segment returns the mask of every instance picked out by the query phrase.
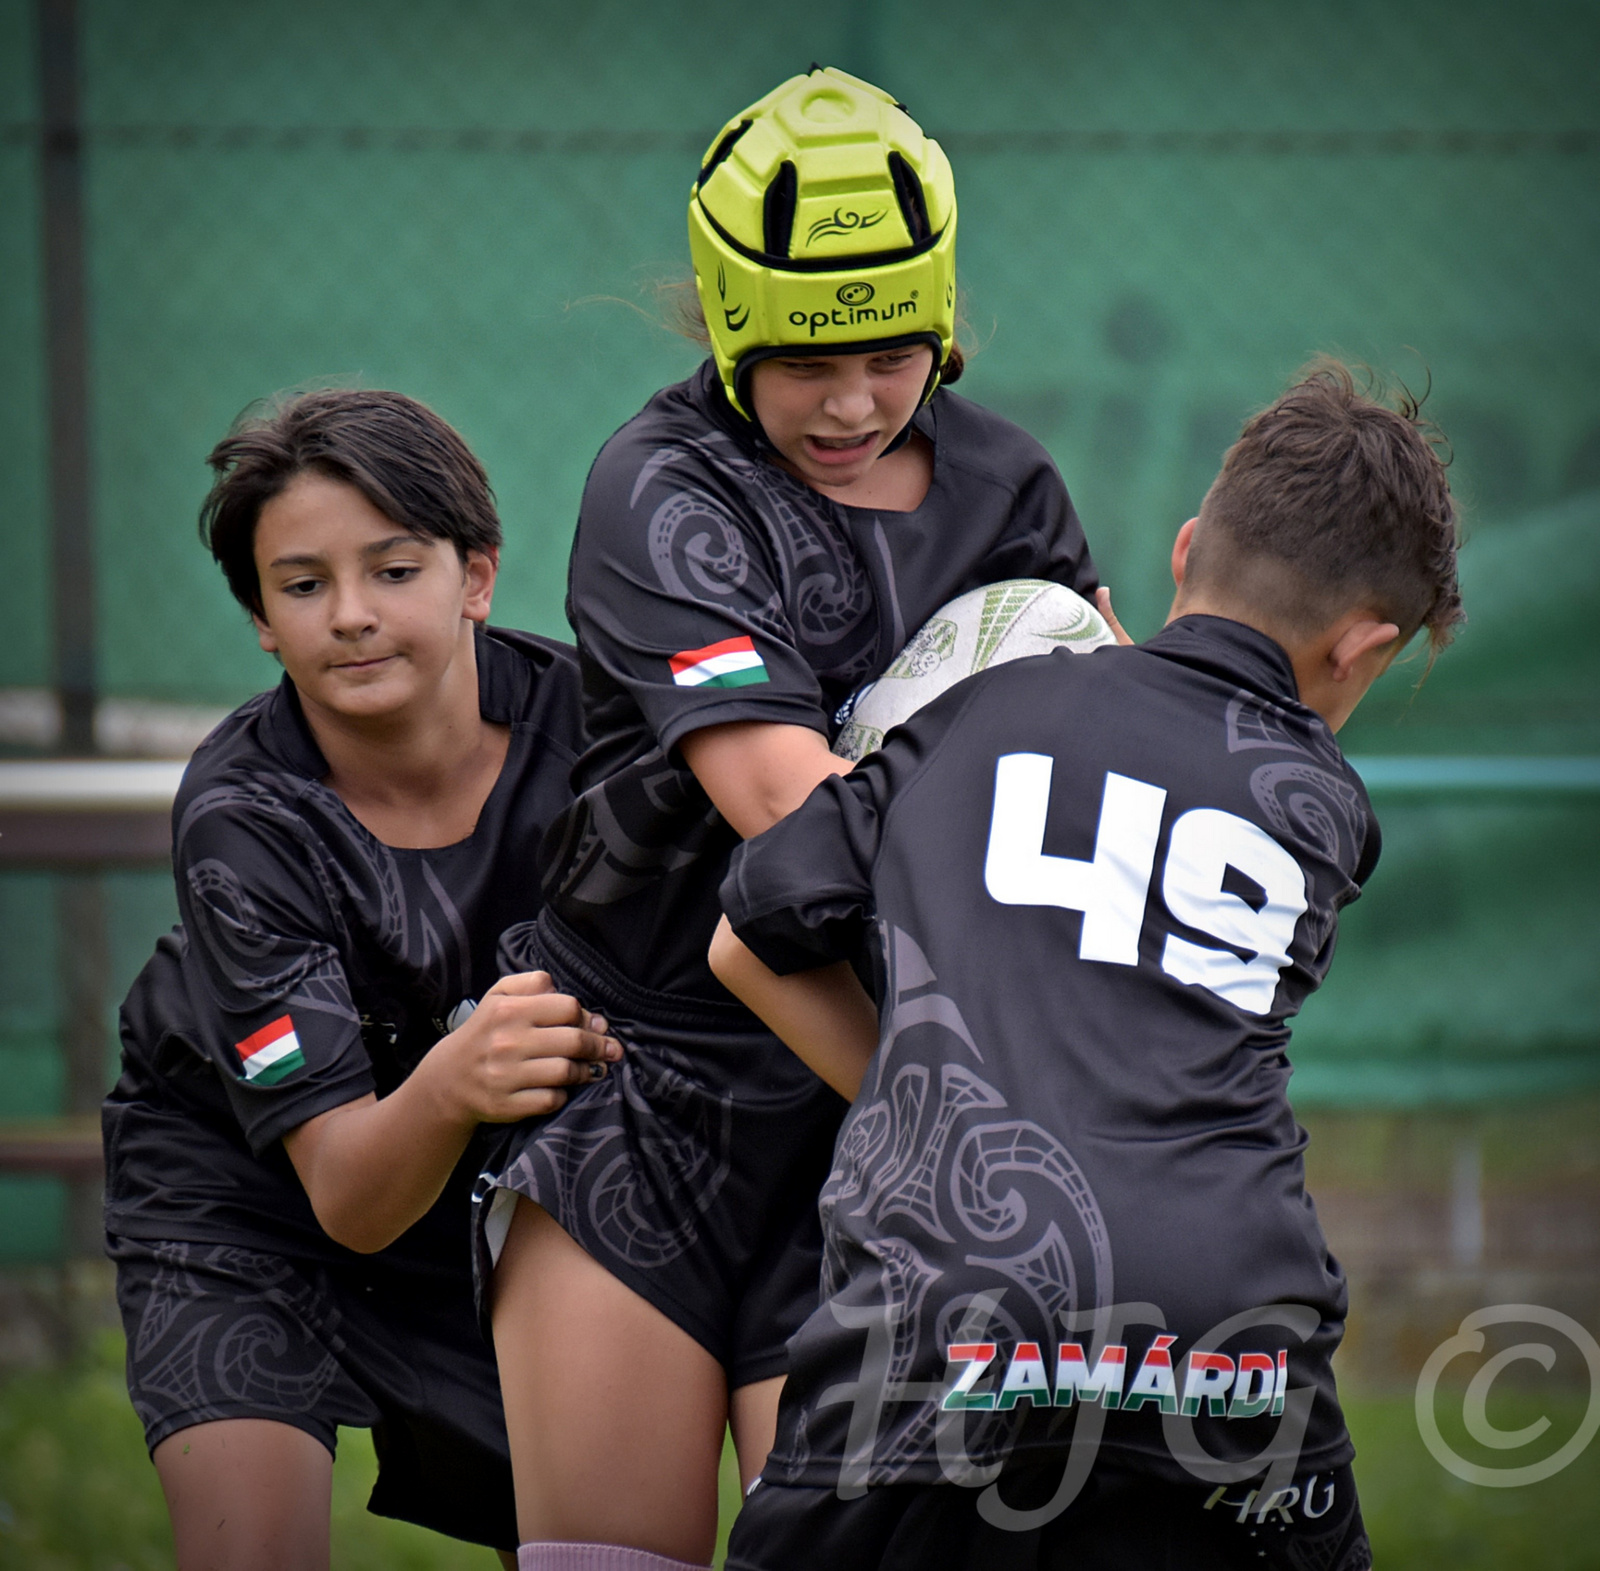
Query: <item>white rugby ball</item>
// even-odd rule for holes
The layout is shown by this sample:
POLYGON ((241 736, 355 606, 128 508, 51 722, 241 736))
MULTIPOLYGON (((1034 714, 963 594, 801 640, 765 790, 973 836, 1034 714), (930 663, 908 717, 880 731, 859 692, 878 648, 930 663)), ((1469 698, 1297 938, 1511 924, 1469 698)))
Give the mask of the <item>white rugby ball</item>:
POLYGON ((1065 648, 1081 654, 1117 641, 1096 608, 1069 588, 1047 581, 1024 579, 1006 581, 971 591, 944 606, 915 634, 879 679, 860 688, 846 707, 845 721, 831 751, 854 762, 881 747, 885 734, 962 679, 996 664, 1065 648))

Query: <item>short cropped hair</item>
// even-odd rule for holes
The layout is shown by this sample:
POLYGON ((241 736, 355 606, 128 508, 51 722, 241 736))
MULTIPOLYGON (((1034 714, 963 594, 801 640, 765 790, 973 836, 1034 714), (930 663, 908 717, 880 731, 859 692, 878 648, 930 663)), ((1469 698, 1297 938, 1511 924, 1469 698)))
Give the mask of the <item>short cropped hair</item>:
POLYGON ((1426 626, 1431 657, 1445 646, 1464 617, 1457 577, 1458 521, 1437 429, 1420 418, 1420 402, 1403 390, 1392 408, 1375 387, 1359 388, 1349 368, 1334 359, 1318 359, 1275 403, 1248 421, 1201 506, 1185 578, 1224 590, 1270 579, 1274 603, 1268 610, 1273 622, 1295 637, 1311 637, 1358 603, 1400 627, 1402 642, 1426 626))
POLYGON ((392 522, 416 535, 453 542, 464 561, 468 551, 493 552, 501 543, 501 527, 486 473, 461 436, 438 415, 415 400, 393 391, 332 389, 302 393, 259 413, 247 411, 208 456, 216 479, 200 510, 199 534, 222 569, 233 595, 248 612, 260 614, 262 605, 253 541, 261 509, 299 474, 313 472, 350 484, 392 522))

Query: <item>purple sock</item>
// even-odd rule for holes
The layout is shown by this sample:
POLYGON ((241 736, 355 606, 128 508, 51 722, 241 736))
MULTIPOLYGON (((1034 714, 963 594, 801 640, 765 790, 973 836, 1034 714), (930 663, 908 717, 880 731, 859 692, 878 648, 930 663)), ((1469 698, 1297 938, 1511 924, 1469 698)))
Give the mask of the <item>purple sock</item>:
POLYGON ((707 1571, 704 1566, 681 1561, 634 1548, 594 1543, 571 1543, 537 1542, 520 1545, 517 1557, 518 1571, 707 1571))

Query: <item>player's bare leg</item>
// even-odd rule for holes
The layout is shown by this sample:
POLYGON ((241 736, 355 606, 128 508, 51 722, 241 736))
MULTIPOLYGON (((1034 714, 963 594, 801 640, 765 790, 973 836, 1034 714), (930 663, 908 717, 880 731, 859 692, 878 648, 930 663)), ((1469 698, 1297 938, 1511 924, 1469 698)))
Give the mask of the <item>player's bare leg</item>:
POLYGON ((520 1535, 525 1543, 560 1542, 623 1545, 703 1567, 712 1561, 717 1523, 717 1473, 728 1416, 723 1367, 691 1337, 597 1263, 541 1207, 520 1198, 494 1278, 493 1324, 511 1452, 520 1535))
POLYGON ((192 1425, 169 1436, 154 1448, 153 1457, 173 1523, 177 1571, 325 1571, 329 1567, 332 1455, 315 1437, 291 1425, 265 1419, 230 1419, 192 1425))
POLYGON ((731 1429, 738 1462, 742 1493, 747 1492, 761 1471, 774 1443, 779 1402, 785 1378, 778 1376, 745 1385, 732 1392, 729 1403, 731 1429))

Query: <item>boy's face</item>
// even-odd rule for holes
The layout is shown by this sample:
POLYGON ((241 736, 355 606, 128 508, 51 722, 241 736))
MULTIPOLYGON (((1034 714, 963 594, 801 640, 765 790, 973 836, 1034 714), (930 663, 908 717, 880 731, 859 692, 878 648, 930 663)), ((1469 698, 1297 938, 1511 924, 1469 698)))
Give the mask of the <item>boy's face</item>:
POLYGON ((751 400, 763 430, 791 472, 818 490, 846 487, 865 477, 872 465, 917 412, 932 366, 932 348, 921 344, 874 353, 767 359, 755 365, 750 378, 751 400))
POLYGON ((454 663, 471 655, 472 624, 488 618, 496 565, 485 553, 471 552, 464 563, 451 542, 416 536, 394 523, 353 486, 318 473, 304 471, 262 507, 253 540, 263 610, 254 617, 262 649, 279 657, 308 709, 358 721, 423 713, 431 697, 444 693, 454 663))

